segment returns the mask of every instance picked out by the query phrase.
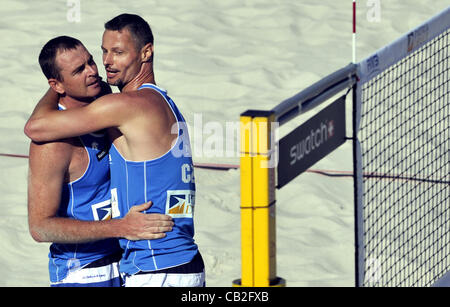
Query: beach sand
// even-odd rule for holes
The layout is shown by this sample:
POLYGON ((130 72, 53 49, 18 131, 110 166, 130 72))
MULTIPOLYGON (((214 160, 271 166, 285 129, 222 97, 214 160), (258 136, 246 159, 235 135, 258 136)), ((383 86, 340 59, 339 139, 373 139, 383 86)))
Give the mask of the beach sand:
MULTIPOLYGON (((276 0, 176 0, 122 1, 50 1, 2 0, 0 26, 1 45, 0 62, 2 69, 0 116, 0 153, 28 155, 29 140, 23 133, 23 127, 33 108, 48 87, 37 61, 40 50, 49 39, 61 35, 73 36, 81 40, 93 55, 99 67, 100 75, 104 77, 100 46, 104 22, 123 12, 139 14, 151 24, 155 37, 155 72, 157 84, 167 90, 191 126, 202 129, 190 132, 194 150, 193 162, 226 163, 239 164, 239 158, 231 144, 236 144, 237 136, 226 132, 226 123, 238 123, 240 114, 248 109, 267 110, 327 75, 351 62, 352 48, 352 1, 276 0), (223 145, 222 150, 213 147, 210 143, 223 145)), ((353 180, 349 178, 333 178, 305 172, 285 187, 277 191, 277 275, 287 280, 287 286, 354 286, 353 180)), ((196 180, 195 237, 206 264, 207 286, 230 286, 232 281, 240 277, 240 199, 239 170, 219 171, 196 169, 196 180)), ((28 232, 27 217, 27 159, 0 156, 0 202, 2 210, 0 217, 0 286, 48 286, 48 244, 34 242, 28 232)), ((364 58, 447 7, 448 1, 398 0, 394 1, 380 0, 379 19, 373 20, 373 7, 368 6, 366 1, 358 1, 357 60, 364 58)), ((317 164, 313 168, 346 171, 352 171, 351 142, 347 143, 317 164)), ((286 125, 285 130, 294 128, 316 111, 312 111, 286 125)), ((349 113, 351 104, 348 100, 347 107, 349 113)))

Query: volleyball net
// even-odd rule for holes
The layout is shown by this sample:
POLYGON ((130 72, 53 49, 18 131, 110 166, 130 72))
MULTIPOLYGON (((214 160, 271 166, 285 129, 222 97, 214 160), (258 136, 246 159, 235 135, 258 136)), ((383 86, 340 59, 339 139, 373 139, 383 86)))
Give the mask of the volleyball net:
POLYGON ((358 64, 358 82, 356 86, 355 150, 356 222, 357 257, 356 268, 357 286, 430 286, 445 278, 450 270, 450 126, 449 43, 450 7, 436 16, 370 56, 358 64))
POLYGON ((276 190, 282 187, 348 140, 353 140, 355 236, 355 286, 415 286, 450 285, 450 104, 449 81, 449 45, 450 7, 442 12, 357 64, 353 63, 327 76, 269 110, 248 110, 241 114, 241 236, 242 278, 232 282, 236 286, 279 286, 287 283, 276 274, 276 249, 275 220, 276 190), (273 139, 273 127, 279 127, 299 115, 313 109, 328 101, 328 106, 279 140, 273 139), (346 136, 346 99, 352 95, 353 107, 351 136, 346 136))

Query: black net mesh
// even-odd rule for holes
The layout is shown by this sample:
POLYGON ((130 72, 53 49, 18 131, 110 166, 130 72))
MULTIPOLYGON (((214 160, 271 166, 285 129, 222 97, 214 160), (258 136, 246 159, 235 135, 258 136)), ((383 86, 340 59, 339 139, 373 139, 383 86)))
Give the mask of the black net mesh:
POLYGON ((363 286, 427 286, 432 284, 450 270, 450 107, 449 84, 449 30, 445 30, 442 34, 363 85, 362 94, 361 126, 358 137, 361 143, 362 153, 363 185, 363 237, 365 264, 363 286))

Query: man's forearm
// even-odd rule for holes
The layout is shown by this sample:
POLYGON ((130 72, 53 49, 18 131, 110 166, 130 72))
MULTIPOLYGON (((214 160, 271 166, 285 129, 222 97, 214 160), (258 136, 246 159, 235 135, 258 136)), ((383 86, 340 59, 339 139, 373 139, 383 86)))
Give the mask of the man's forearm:
POLYGON ((51 217, 39 220, 39 222, 29 220, 31 236, 38 242, 71 243, 83 243, 101 240, 108 238, 125 238, 131 240, 149 240, 162 238, 166 236, 166 232, 171 231, 174 224, 173 220, 169 215, 155 213, 149 214, 141 213, 151 206, 151 202, 132 207, 125 217, 118 219, 114 219, 103 221, 82 221, 68 218, 56 217, 51 217))
POLYGON ((24 133, 31 139, 38 142, 45 141, 41 139, 42 130, 46 131, 45 130, 46 124, 41 118, 49 112, 57 110, 57 106, 59 99, 59 94, 50 88, 45 95, 44 95, 36 106, 33 112, 25 125, 24 129, 24 133))
POLYGON ((34 223, 30 230, 32 236, 36 241, 41 242, 66 243, 86 243, 114 237, 120 237, 124 236, 123 229, 122 219, 116 219, 104 221, 84 221, 67 218, 57 217, 53 217, 44 220, 41 224, 34 223))
POLYGON ((34 118, 40 116, 41 114, 46 112, 50 110, 57 110, 57 106, 59 99, 59 94, 55 92, 52 88, 49 88, 48 90, 40 100, 33 111, 29 119, 34 118))

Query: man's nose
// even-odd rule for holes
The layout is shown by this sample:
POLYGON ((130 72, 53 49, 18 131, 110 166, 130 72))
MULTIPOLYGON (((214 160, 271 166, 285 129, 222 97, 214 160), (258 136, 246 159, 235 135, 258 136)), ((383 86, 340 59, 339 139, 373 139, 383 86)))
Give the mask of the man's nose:
POLYGON ((91 64, 93 65, 89 65, 88 68, 89 75, 96 75, 98 74, 98 70, 96 64, 91 64))
POLYGON ((103 56, 103 65, 106 66, 111 65, 112 63, 112 57, 110 53, 104 53, 103 56))

